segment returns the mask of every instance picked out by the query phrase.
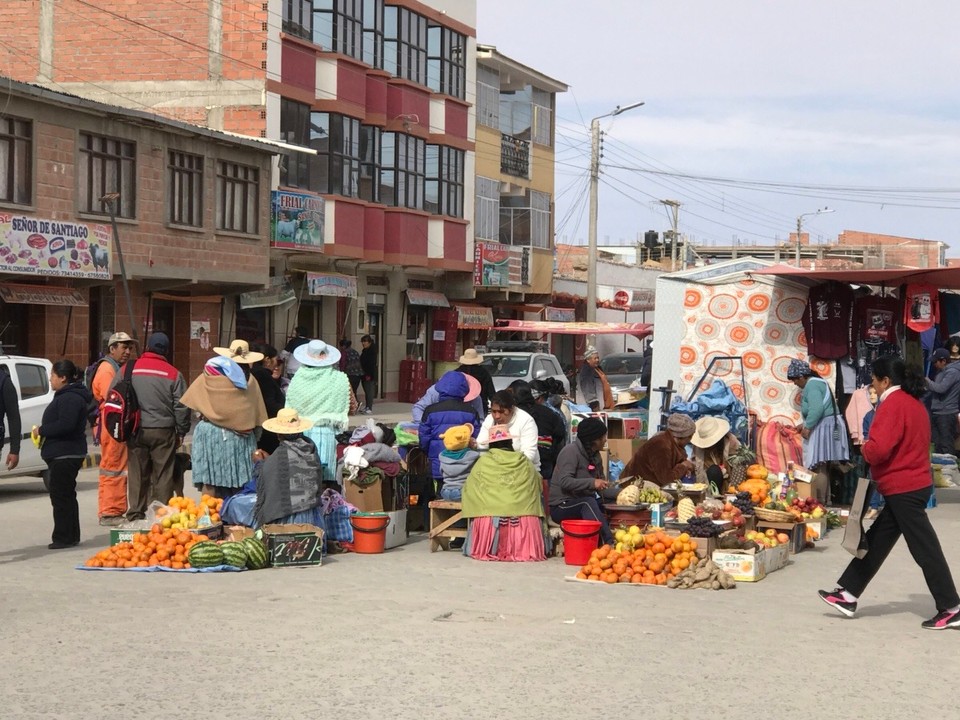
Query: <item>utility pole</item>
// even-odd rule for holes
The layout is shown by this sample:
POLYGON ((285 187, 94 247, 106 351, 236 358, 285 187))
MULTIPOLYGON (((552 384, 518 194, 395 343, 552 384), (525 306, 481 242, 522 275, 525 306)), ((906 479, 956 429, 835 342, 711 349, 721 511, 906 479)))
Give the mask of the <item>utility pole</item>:
POLYGON ((677 271, 678 247, 679 235, 678 231, 679 223, 679 210, 681 203, 675 200, 660 200, 661 204, 668 208, 668 213, 670 217, 673 237, 671 247, 671 272, 677 271))
POLYGON ((829 208, 825 206, 825 207, 812 212, 804 213, 800 214, 797 218, 797 237, 795 249, 795 263, 798 268, 800 267, 801 249, 801 243, 802 221, 804 217, 832 213, 836 211, 829 208))

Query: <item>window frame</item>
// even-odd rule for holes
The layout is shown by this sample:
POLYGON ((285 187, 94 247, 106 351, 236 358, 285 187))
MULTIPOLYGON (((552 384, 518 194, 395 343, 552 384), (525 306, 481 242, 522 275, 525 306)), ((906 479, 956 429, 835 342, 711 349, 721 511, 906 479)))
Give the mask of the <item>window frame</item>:
POLYGON ((477 65, 476 93, 477 103, 476 112, 477 124, 500 131, 500 71, 481 65, 477 65), (495 78, 496 84, 490 84, 495 78))
POLYGON ((427 47, 428 25, 427 18, 404 7, 385 5, 384 10, 384 69, 396 77, 408 80, 422 86, 427 87, 427 47), (391 15, 395 21, 390 21, 391 15))
POLYGON ((522 198, 508 198, 507 204, 500 202, 500 226, 499 242, 512 247, 528 247, 542 249, 552 248, 551 235, 552 198, 550 194, 528 189, 522 198), (517 200, 522 200, 524 204, 519 204, 517 200), (519 232, 520 238, 516 238, 519 232))
POLYGON ((476 240, 495 242, 500 242, 500 180, 477 175, 475 182, 475 203, 474 232, 476 240), (488 217, 482 217, 483 213, 487 213, 488 217))
POLYGON ((216 220, 215 224, 217 232, 226 232, 247 235, 258 235, 260 224, 260 168, 231 160, 217 159, 216 200, 216 220), (232 222, 238 217, 234 203, 239 197, 243 204, 241 215, 242 219, 240 223, 232 222), (238 195, 236 189, 243 189, 242 195, 238 195))
POLYGON ((425 151, 424 209, 432 214, 463 218, 464 198, 464 174, 465 152, 449 146, 427 144, 425 151), (436 198, 435 202, 430 202, 431 196, 436 198))
POLYGON ((46 369, 41 365, 30 363, 15 363, 17 379, 16 384, 17 388, 20 392, 20 397, 21 401, 43 396, 47 394, 49 390, 49 381, 46 369), (24 370, 28 370, 36 373, 40 380, 40 386, 31 385, 26 387, 32 388, 29 394, 24 390, 24 370), (33 388, 40 387, 40 392, 33 392, 33 388))
POLYGON ((83 214, 105 216, 109 214, 100 201, 103 196, 114 191, 120 195, 115 212, 117 218, 136 219, 137 199, 137 143, 129 140, 81 131, 79 135, 77 179, 79 186, 78 198, 79 212, 83 214), (99 169, 99 194, 93 195, 93 187, 99 169), (108 176, 112 165, 117 185, 113 186, 108 176))
POLYGON ((0 118, 0 170, 3 182, 0 186, 0 203, 28 206, 33 204, 34 159, 33 154, 33 121, 23 118, 8 116, 0 118))
POLYGON ((313 0, 312 7, 313 12, 312 19, 313 23, 311 38, 313 43, 334 52, 360 60, 363 56, 363 0, 313 0), (317 36, 329 27, 331 37, 327 38, 317 36))
POLYGON ((313 33, 313 0, 283 0, 282 29, 284 33, 304 39, 312 41, 313 33))
POLYGON ((443 25, 429 24, 427 32, 427 52, 426 81, 427 87, 436 92, 463 99, 465 98, 466 58, 467 37, 443 25))
MULTIPOLYGON (((310 105, 282 97, 280 113, 280 139, 285 143, 306 147, 310 146, 310 118, 311 112, 310 105)), ((283 155, 280 167, 280 185, 305 189, 310 187, 310 156, 305 153, 293 151, 288 151, 283 155)))
POLYGON ((424 204, 426 173, 426 140, 404 133, 394 132, 383 132, 381 136, 381 202, 386 205, 420 210, 424 210, 424 204), (393 181, 392 185, 384 184, 385 177, 392 177, 393 181), (392 187, 392 194, 384 191, 386 186, 392 187), (392 150, 387 151, 392 144, 392 150))
POLYGON ((382 70, 384 62, 384 0, 363 0, 362 15, 362 60, 368 65, 382 70), (371 47, 369 49, 370 53, 368 57, 368 42, 371 47))
POLYGON ((205 162, 204 156, 170 148, 168 152, 168 169, 167 222, 173 225, 196 228, 202 228, 204 224, 204 184, 205 162), (185 210, 183 206, 185 201, 188 206, 185 210))

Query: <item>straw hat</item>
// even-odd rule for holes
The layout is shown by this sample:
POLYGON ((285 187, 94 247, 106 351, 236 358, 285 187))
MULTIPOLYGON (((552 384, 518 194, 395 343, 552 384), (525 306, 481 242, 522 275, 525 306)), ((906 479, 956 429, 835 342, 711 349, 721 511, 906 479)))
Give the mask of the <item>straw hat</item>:
POLYGON ((479 381, 472 376, 465 373, 461 373, 467 381, 468 387, 468 392, 464 398, 464 402, 470 402, 480 396, 481 392, 481 385, 479 381))
POLYGON ((236 339, 231 342, 229 347, 214 347, 213 349, 216 354, 230 359, 237 363, 244 364, 252 364, 264 360, 264 355, 259 352, 251 352, 247 341, 236 339))
POLYGON ((712 416, 705 416, 697 420, 695 424, 696 430, 691 440, 691 444, 702 449, 709 448, 716 444, 728 434, 730 430, 730 424, 726 419, 712 416))
POLYGON ((294 358, 303 365, 311 367, 323 367, 337 364, 341 357, 341 352, 333 346, 327 344, 321 340, 310 340, 308 343, 301 345, 294 350, 294 358))
POLYGON ((615 406, 619 406, 630 405, 640 401, 642 396, 629 391, 622 391, 618 393, 615 406))
POLYGON ((477 365, 482 363, 484 358, 483 354, 477 352, 476 348, 469 348, 460 356, 459 361, 461 365, 477 365))
POLYGON ((313 421, 308 418, 301 418, 297 410, 292 408, 284 408, 279 410, 277 416, 262 423, 262 427, 266 430, 278 434, 298 434, 310 428, 314 425, 313 421))
POLYGON ((128 334, 121 331, 119 331, 112 334, 109 339, 107 345, 108 347, 112 347, 117 344, 123 343, 137 345, 137 341, 128 334))

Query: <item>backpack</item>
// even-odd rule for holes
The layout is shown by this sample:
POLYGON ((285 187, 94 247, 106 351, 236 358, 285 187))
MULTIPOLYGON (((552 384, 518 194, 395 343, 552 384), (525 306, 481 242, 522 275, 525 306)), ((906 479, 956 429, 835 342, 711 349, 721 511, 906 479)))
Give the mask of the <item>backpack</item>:
MULTIPOLYGON (((84 386, 92 392, 92 384, 95 377, 96 373, 100 366, 107 358, 101 357, 88 366, 84 373, 84 386)), ((98 403, 94 402, 88 414, 88 422, 91 428, 96 428, 100 415, 100 407, 98 403)), ((99 430, 93 434, 99 445, 99 430)))
POLYGON ((140 410, 138 400, 132 384, 132 377, 135 361, 128 361, 124 367, 123 374, 121 378, 108 393, 102 407, 101 429, 106 431, 116 442, 127 442, 133 439, 138 433, 140 424, 140 410))

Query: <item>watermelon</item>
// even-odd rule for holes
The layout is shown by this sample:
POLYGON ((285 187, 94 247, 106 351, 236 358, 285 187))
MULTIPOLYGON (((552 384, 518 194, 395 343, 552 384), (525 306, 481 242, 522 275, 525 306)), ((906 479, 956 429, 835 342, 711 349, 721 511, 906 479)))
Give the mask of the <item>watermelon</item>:
POLYGON ((261 569, 266 567, 268 558, 266 548, 262 542, 252 537, 249 537, 242 540, 242 544, 247 555, 247 567, 252 570, 261 569))
POLYGON ((223 557, 223 564, 234 567, 243 568, 247 566, 247 554, 242 543, 231 541, 220 543, 220 547, 223 557))
POLYGON ((202 542, 194 545, 188 553, 187 559, 191 566, 195 568, 201 568, 214 567, 224 563, 224 554, 219 545, 212 542, 202 542))

